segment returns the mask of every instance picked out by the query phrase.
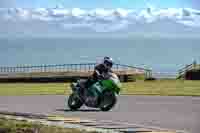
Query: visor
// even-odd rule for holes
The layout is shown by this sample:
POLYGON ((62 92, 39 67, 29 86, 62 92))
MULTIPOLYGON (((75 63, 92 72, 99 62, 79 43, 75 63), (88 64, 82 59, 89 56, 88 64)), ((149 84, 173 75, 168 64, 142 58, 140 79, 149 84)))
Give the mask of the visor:
POLYGON ((105 62, 106 65, 112 67, 113 64, 109 62, 105 62))

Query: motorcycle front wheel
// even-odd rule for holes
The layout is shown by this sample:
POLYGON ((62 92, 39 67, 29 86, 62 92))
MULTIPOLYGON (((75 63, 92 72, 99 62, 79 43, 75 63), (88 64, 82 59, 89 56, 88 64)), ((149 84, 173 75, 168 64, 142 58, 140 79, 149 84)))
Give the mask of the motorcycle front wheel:
POLYGON ((83 104, 78 95, 74 93, 73 93, 69 96, 68 101, 68 107, 72 110, 74 111, 79 109, 79 107, 80 109, 83 104))
POLYGON ((112 109, 115 105, 117 101, 117 97, 116 97, 115 93, 114 93, 110 91, 106 91, 103 93, 103 97, 101 98, 101 102, 100 107, 101 111, 108 111, 112 109))

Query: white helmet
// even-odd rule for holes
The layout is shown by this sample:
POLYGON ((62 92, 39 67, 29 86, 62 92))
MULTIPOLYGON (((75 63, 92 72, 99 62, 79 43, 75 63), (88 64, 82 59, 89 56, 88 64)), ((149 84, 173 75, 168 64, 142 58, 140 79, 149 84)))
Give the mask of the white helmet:
POLYGON ((103 62, 106 67, 111 68, 112 68, 112 67, 114 63, 113 64, 113 59, 109 57, 104 57, 104 61, 103 62))

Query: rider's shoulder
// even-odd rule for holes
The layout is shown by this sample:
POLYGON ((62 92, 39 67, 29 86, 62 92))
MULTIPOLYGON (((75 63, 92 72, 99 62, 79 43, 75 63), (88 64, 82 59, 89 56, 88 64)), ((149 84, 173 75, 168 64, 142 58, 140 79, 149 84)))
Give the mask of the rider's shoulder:
POLYGON ((98 63, 95 67, 95 68, 99 68, 104 67, 103 63, 99 64, 98 63))

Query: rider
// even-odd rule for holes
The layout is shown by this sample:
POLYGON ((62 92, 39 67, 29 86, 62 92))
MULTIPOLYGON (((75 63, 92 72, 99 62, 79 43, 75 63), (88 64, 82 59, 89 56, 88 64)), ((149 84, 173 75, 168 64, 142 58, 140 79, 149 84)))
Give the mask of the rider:
POLYGON ((113 59, 110 57, 106 57, 108 56, 104 57, 103 61, 104 62, 100 64, 96 66, 95 65, 94 72, 90 78, 89 76, 89 78, 84 84, 84 88, 89 88, 90 86, 91 85, 96 82, 100 79, 105 79, 105 75, 109 72, 112 72, 111 67, 112 69, 113 63, 113 59))

